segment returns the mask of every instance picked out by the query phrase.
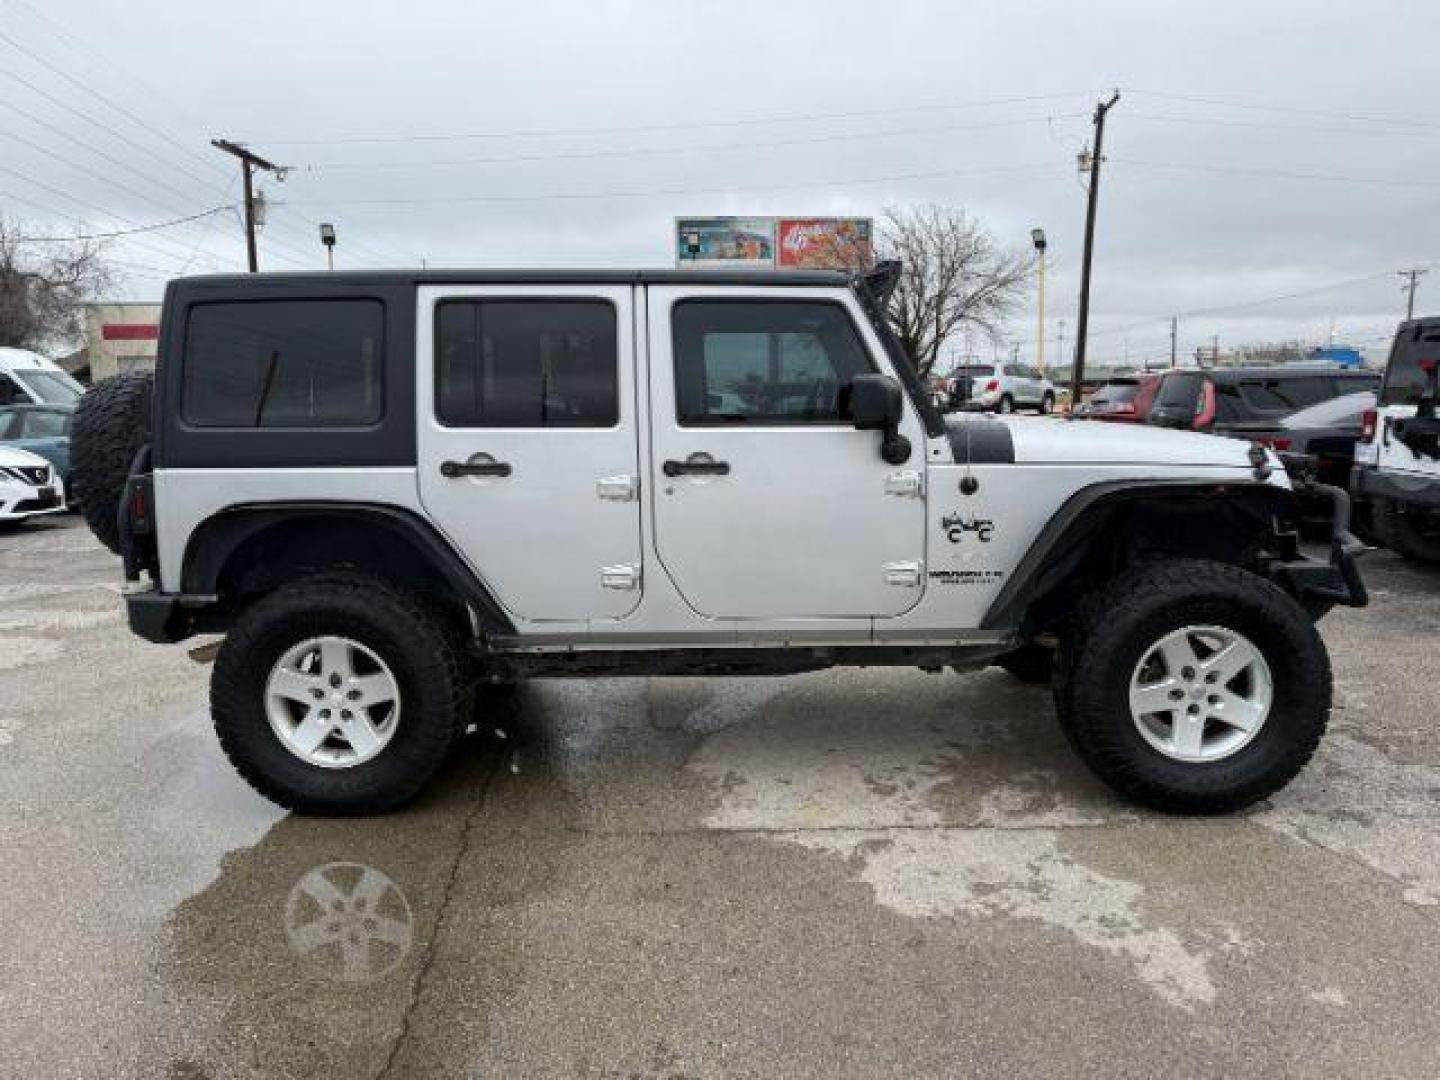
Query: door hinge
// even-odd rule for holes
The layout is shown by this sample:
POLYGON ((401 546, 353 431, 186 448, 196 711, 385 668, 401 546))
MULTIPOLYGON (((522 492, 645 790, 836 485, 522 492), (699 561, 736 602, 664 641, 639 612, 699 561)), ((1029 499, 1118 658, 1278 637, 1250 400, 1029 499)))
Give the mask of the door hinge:
POLYGON ((917 470, 901 470, 887 475, 885 479, 885 490, 887 494, 899 497, 907 497, 918 498, 924 496, 924 472, 917 470))
POLYGON ((596 482, 597 496, 603 500, 623 502, 635 501, 639 494, 639 477, 635 475, 618 475, 600 478, 596 482))
POLYGON ((635 564, 621 564, 603 567, 601 571, 601 580, 602 588, 626 591, 633 591, 640 587, 642 575, 640 566, 635 564))
POLYGON ((918 561, 898 561, 884 564, 885 581, 888 585, 911 588, 920 587, 922 580, 922 564, 918 561))

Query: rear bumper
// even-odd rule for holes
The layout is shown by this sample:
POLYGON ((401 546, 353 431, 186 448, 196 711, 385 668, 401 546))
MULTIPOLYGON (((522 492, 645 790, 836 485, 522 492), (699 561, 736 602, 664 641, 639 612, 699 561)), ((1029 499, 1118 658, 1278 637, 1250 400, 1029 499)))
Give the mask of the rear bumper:
POLYGON ((1440 507, 1440 479, 1381 470, 1374 466, 1356 464, 1351 473, 1351 490, 1357 498, 1369 499, 1382 499, 1428 507, 1440 507))

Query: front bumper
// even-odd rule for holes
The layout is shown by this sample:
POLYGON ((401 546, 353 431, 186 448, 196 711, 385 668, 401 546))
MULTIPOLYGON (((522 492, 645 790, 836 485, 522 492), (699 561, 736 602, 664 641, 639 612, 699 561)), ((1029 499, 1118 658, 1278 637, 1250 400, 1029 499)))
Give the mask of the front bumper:
POLYGON ((155 587, 127 591, 125 598, 129 627, 133 633, 144 640, 160 644, 171 644, 199 634, 218 631, 223 625, 215 596, 164 593, 155 587))
POLYGON ((58 487, 47 497, 41 497, 36 489, 17 489, 12 485, 6 490, 0 491, 0 521, 16 521, 42 515, 63 513, 66 509, 66 503, 58 487))
POLYGON ((1356 559, 1371 549, 1350 532, 1350 498, 1343 489, 1317 482, 1301 480, 1294 484, 1296 492, 1316 499, 1328 498, 1332 505, 1332 531, 1328 561, 1322 561, 1301 555, 1294 533, 1281 538, 1281 558, 1269 567, 1270 575, 1302 602, 1324 608, 1334 604, 1361 608, 1368 604, 1368 593, 1359 572, 1356 559))

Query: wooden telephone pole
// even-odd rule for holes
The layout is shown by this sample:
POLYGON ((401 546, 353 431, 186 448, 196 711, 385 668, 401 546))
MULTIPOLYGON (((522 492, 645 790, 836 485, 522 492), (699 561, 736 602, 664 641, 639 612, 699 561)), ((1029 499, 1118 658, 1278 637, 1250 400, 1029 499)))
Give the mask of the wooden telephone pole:
POLYGON ((1108 101, 1097 104, 1094 116, 1095 136, 1093 153, 1089 162, 1090 176, 1081 278, 1076 345, 1071 384, 1071 410, 1069 415, 1073 417, 1080 401, 1088 335, 1089 299, 1092 261, 1103 149, 1104 126, 1108 111, 1118 102, 1120 95, 1116 90, 1108 101))
POLYGON ((248 263, 249 272, 254 273, 258 271, 258 257, 253 172, 256 168, 272 173, 281 181, 288 170, 257 155, 241 145, 229 140, 212 140, 212 146, 237 158, 241 161, 248 263))

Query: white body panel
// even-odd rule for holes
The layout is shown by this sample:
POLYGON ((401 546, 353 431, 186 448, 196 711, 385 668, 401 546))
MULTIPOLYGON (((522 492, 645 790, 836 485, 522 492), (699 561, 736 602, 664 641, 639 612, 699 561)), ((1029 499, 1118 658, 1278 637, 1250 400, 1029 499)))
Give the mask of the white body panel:
POLYGON ((484 575, 499 603, 514 617, 528 621, 620 619, 636 609, 641 600, 640 473, 636 418, 633 290, 630 286, 431 286, 420 289, 417 317, 417 434, 419 495, 428 518, 484 575), (435 415, 434 308, 439 300, 468 298, 604 300, 614 306, 617 318, 619 422, 611 428, 445 427, 435 415), (510 477, 444 477, 439 470, 443 461, 463 462, 482 454, 514 468, 510 477), (625 478, 633 480, 633 498, 617 497, 625 478), (633 568, 634 587, 623 587, 622 568, 633 568))
POLYGON ((58 380, 74 392, 75 399, 80 396, 84 388, 56 363, 43 355, 27 350, 0 346, 0 403, 9 400, 8 393, 11 387, 20 391, 33 403, 53 402, 55 398, 42 387, 37 386, 30 373, 39 372, 58 380))
MULTIPOLYGON (((682 426, 677 420, 671 310, 677 299, 774 300, 775 289, 712 286, 708 287, 651 287, 648 300, 651 435, 650 492, 656 550, 662 567, 690 606, 704 616, 745 619, 894 616, 916 605, 924 589, 923 576, 900 583, 898 567, 923 565, 925 509, 923 487, 910 496, 889 493, 896 473, 923 471, 924 430, 908 401, 901 433, 912 441, 911 462, 890 466, 879 457, 881 434, 845 424, 682 426), (728 476, 665 476, 666 461, 684 462, 699 454, 730 466, 728 476)), ((786 289, 784 299, 828 301, 845 307, 872 358, 881 363, 884 355, 850 293, 841 289, 786 289)))
POLYGON ((1418 411, 1415 405, 1391 405, 1378 408, 1377 434, 1373 442, 1357 444, 1356 459, 1358 463, 1374 465, 1388 473, 1397 475, 1407 480, 1432 481, 1440 485, 1440 461, 1419 455, 1390 433, 1395 421, 1413 418, 1418 411))

